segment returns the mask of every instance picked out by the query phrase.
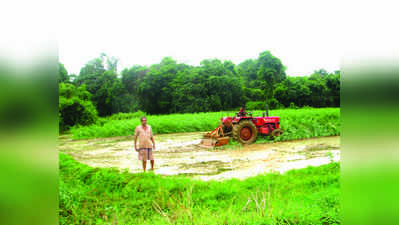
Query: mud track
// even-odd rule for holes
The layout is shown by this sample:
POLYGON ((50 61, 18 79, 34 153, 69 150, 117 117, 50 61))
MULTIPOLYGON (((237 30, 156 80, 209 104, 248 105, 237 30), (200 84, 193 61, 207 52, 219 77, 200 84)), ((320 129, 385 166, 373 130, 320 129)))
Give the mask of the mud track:
MULTIPOLYGON (((164 134, 155 136, 157 148, 154 152, 155 162, 155 173, 166 175, 185 175, 204 180, 221 180, 233 178, 241 179, 260 174, 275 171, 283 173, 288 170, 302 168, 309 166, 317 166, 340 160, 340 136, 307 139, 303 140, 273 143, 255 144, 244 146, 234 146, 222 149, 204 148, 199 145, 203 132, 194 133, 164 134)), ((128 170, 133 173, 142 172, 141 165, 133 148, 133 136, 83 140, 72 140, 70 136, 60 136, 58 150, 70 155, 78 161, 94 167, 115 167, 128 170)))

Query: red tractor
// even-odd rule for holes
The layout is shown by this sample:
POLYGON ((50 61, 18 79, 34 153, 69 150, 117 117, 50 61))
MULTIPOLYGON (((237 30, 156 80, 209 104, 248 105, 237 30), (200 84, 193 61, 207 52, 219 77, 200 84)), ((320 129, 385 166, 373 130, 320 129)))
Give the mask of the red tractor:
POLYGON ((280 117, 269 117, 267 106, 266 108, 266 112, 264 112, 262 117, 253 117, 251 112, 246 113, 243 106, 240 111, 235 116, 231 117, 225 117, 221 118, 221 124, 214 130, 205 134, 203 139, 202 144, 206 146, 219 146, 227 144, 231 136, 232 137, 239 142, 243 144, 250 144, 255 142, 257 138, 258 134, 263 135, 274 137, 278 136, 283 133, 280 127, 280 117))

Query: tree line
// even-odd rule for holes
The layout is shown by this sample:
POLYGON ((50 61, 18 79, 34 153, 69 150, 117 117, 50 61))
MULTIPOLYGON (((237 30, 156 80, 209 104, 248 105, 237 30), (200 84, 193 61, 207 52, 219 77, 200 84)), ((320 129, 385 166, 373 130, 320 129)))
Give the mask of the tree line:
POLYGON ((171 57, 164 57, 160 63, 148 66, 138 65, 123 69, 119 74, 117 71, 118 59, 104 54, 86 63, 81 69, 78 75, 74 74, 69 74, 63 64, 59 62, 59 85, 60 99, 59 103, 60 113, 60 127, 66 128, 76 124, 88 124, 93 122, 98 115, 102 117, 121 112, 134 112, 140 110, 150 114, 189 113, 228 110, 234 110, 244 104, 253 108, 264 108, 266 101, 270 108, 299 107, 307 106, 314 107, 340 107, 340 70, 330 73, 323 69, 318 70, 308 76, 292 77, 286 75, 286 68, 278 58, 272 55, 268 50, 259 54, 258 58, 246 60, 237 65, 230 61, 222 61, 218 59, 207 59, 202 61, 199 66, 195 66, 179 63, 171 57), (77 120, 82 117, 83 122, 77 120))

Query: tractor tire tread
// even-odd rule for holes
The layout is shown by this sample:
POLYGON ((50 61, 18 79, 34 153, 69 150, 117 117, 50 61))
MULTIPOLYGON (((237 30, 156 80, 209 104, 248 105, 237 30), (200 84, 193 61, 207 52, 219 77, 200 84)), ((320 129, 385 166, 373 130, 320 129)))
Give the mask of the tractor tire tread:
POLYGON ((257 131, 256 127, 251 121, 247 120, 242 120, 244 121, 241 121, 237 124, 233 125, 232 134, 234 139, 243 144, 250 144, 255 142, 257 137, 257 131), (240 132, 243 127, 250 127, 253 133, 252 137, 248 140, 246 141, 240 138, 240 132))

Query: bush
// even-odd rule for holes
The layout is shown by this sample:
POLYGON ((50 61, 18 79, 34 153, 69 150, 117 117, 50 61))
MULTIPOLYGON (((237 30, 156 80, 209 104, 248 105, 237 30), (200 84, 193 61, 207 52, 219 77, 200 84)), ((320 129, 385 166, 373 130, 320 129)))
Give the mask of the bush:
POLYGON ((268 103, 269 109, 277 109, 281 108, 281 104, 274 98, 270 100, 269 101, 268 103))
POLYGON ((134 118, 138 118, 144 116, 146 116, 146 113, 139 110, 139 111, 132 113, 122 113, 114 114, 110 116, 105 118, 107 120, 125 120, 134 118))
POLYGON ((97 111, 92 102, 88 100, 91 94, 86 91, 84 86, 80 86, 77 90, 73 84, 68 84, 60 83, 59 88, 59 129, 60 133, 64 132, 68 130, 72 127, 76 125, 80 125, 85 126, 93 124, 97 121, 98 117, 97 111))
POLYGON ((246 103, 246 111, 251 110, 265 110, 265 102, 259 101, 251 101, 246 103))
POLYGON ((296 107, 295 105, 292 101, 290 104, 290 107, 288 108, 293 109, 298 109, 297 105, 296 107))
POLYGON ((65 97, 60 97, 59 102, 59 128, 61 133, 67 131, 72 127, 76 125, 81 125, 86 126, 95 123, 98 117, 97 112, 93 104, 89 101, 84 101, 76 97, 69 99, 63 98, 65 97))

